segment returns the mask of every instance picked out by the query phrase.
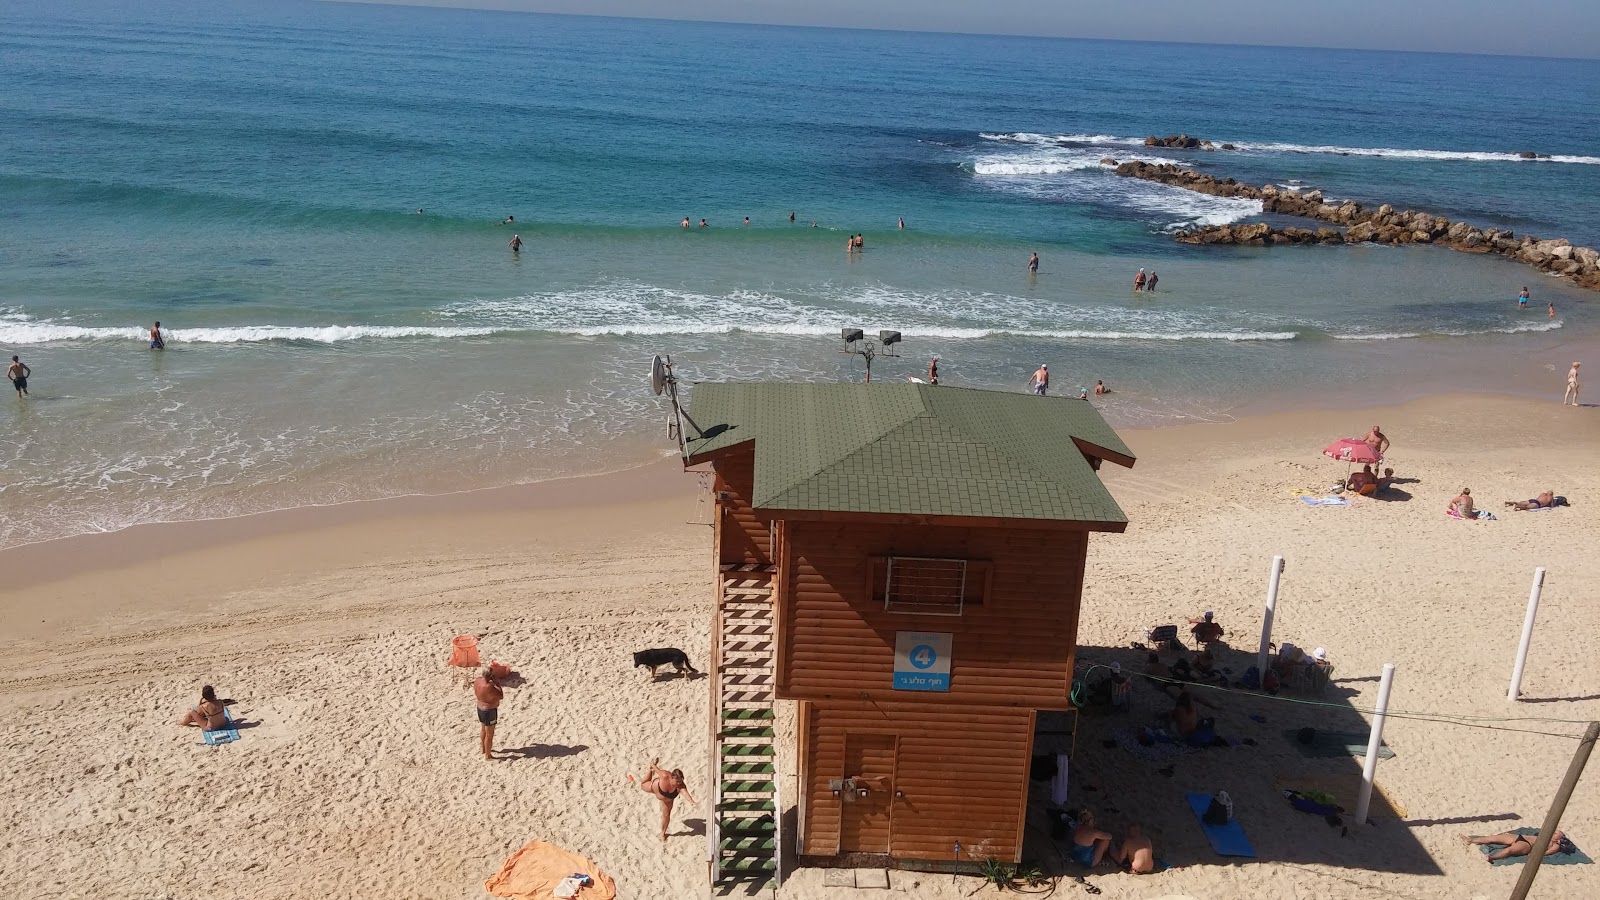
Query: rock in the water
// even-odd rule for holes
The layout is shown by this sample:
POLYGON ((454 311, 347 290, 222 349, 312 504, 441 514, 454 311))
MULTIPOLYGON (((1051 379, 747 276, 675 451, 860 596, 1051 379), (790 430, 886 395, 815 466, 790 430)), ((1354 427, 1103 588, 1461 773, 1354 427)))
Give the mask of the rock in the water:
POLYGON ((1101 164, 1115 167, 1118 165, 1118 161, 1113 158, 1107 157, 1100 160, 1101 164))
POLYGON ((1522 151, 1517 154, 1522 159, 1535 159, 1539 157, 1537 153, 1530 151, 1522 151))

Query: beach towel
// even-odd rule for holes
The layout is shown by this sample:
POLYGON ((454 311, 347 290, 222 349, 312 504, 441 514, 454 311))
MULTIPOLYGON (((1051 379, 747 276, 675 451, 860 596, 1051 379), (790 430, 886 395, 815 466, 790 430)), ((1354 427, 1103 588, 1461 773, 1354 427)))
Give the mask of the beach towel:
POLYGON ((545 842, 534 839, 505 860, 499 871, 484 883, 484 889, 492 895, 520 900, 549 900, 563 880, 573 874, 584 874, 593 879, 593 884, 582 888, 575 895, 578 900, 615 900, 617 895, 614 881, 589 860, 545 842))
POLYGON ((1482 521, 1492 521, 1496 520, 1496 515, 1485 510, 1476 510, 1472 519, 1468 519, 1462 516, 1454 507, 1450 507, 1445 511, 1447 516, 1460 520, 1469 521, 1473 520, 1482 521))
POLYGON ((1307 505, 1314 506, 1346 507, 1352 505, 1352 501, 1346 498, 1329 496, 1327 497, 1318 497, 1302 495, 1298 498, 1307 505))
MULTIPOLYGON (((1306 758, 1335 758, 1345 756, 1360 757, 1364 758, 1368 741, 1367 735, 1355 733, 1317 731, 1311 744, 1303 743, 1299 740, 1300 728, 1282 730, 1283 737, 1306 758)), ((1379 758, 1386 759, 1395 756, 1394 752, 1385 745, 1380 745, 1379 758)))
MULTIPOLYGON (((1326 775, 1274 776, 1273 785, 1280 790, 1290 790, 1305 794, 1331 797, 1335 805, 1343 806, 1348 810, 1354 810, 1359 794, 1362 776, 1358 771, 1349 773, 1326 775)), ((1369 806, 1369 818, 1391 818, 1402 819, 1407 816, 1407 811, 1385 788, 1381 782, 1375 780, 1369 806)), ((1361 749, 1364 755, 1365 748, 1364 743, 1361 749)))
POLYGON ((202 743, 209 746, 216 746, 233 742, 240 739, 240 735, 236 727, 233 727, 234 719, 229 709, 224 706, 223 713, 229 727, 216 730, 202 731, 202 743))
POLYGON ((1188 792, 1185 796, 1199 826, 1208 839, 1214 851, 1219 855, 1225 856, 1255 858, 1256 854, 1236 818, 1222 825, 1214 825, 1204 821, 1204 815, 1212 800, 1211 794, 1188 792))
MULTIPOLYGON (((1590 864, 1593 860, 1573 844, 1571 852, 1560 852, 1546 856, 1540 866, 1590 864)), ((1490 865, 1499 866, 1523 863, 1529 857, 1525 855, 1509 857, 1493 861, 1490 865)), ((1525 827, 1514 829, 1510 833, 1531 837, 1537 834, 1538 828, 1525 827)), ((1501 849, 1505 846, 1486 844, 1476 846, 1486 856, 1501 849)), ((1570 836, 1568 840, 1570 846, 1570 836)))

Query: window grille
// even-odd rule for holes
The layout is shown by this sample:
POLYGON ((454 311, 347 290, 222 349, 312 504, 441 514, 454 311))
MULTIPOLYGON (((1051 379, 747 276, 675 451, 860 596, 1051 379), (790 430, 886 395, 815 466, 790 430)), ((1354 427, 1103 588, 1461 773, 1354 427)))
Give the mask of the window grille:
POLYGON ((964 596, 966 589, 967 560, 906 557, 889 557, 884 596, 886 612, 913 614, 958 616, 962 614, 964 596))

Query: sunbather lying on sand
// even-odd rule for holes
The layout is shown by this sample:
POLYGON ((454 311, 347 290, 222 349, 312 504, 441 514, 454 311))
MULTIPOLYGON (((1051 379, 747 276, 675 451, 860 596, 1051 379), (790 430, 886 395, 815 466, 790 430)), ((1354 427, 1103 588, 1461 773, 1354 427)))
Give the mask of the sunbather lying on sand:
POLYGON ((187 712, 177 723, 182 726, 198 726, 204 730, 211 731, 226 729, 228 725, 224 702, 217 699, 213 686, 207 685, 202 688, 200 703, 187 712))
POLYGON ((1522 501, 1505 501, 1505 506, 1520 510, 1533 510, 1549 508, 1556 505, 1565 505, 1565 498, 1557 498, 1551 490, 1546 490, 1533 499, 1522 501), (1563 501, 1558 504, 1557 499, 1563 501))
MULTIPOLYGON (((1485 857, 1491 864, 1497 860, 1517 856, 1526 856, 1531 852, 1537 835, 1523 835, 1512 833, 1501 833, 1496 835, 1480 836, 1461 835, 1461 840, 1468 845, 1504 845, 1502 849, 1489 854, 1485 857)), ((1557 830, 1553 834, 1545 853, 1546 857, 1563 852, 1569 852, 1571 848, 1562 831, 1557 830)))

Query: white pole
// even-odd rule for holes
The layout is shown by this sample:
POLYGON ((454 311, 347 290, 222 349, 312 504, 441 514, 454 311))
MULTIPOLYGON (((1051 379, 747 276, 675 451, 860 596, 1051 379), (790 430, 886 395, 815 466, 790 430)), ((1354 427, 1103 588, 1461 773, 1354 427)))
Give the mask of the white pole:
POLYGON ((1538 566, 1535 571, 1529 597, 1525 620, 1507 697, 1511 702, 1519 699, 1520 685, 1524 672, 1526 659, 1529 649, 1544 577, 1546 569, 1538 566))
POLYGON ((1382 742, 1382 735, 1395 667, 1393 663, 1384 663, 1375 715, 1371 728, 1355 816, 1357 823, 1365 823, 1367 820, 1376 767, 1382 742))
POLYGON ((1284 560, 1282 556, 1274 556, 1271 565, 1261 638, 1259 647, 1257 669, 1263 686, 1268 668, 1268 657, 1276 603, 1281 575, 1284 568, 1284 560))

